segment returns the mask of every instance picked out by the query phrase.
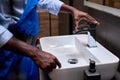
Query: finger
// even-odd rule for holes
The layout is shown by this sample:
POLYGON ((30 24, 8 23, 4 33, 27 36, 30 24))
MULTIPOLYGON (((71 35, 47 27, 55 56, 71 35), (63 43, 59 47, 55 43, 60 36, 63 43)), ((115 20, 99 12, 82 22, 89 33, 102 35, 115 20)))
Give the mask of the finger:
POLYGON ((61 63, 57 60, 59 59, 55 58, 55 63, 59 66, 57 67, 61 68, 61 63))
POLYGON ((45 73, 48 74, 53 70, 47 69, 42 71, 45 73))
POLYGON ((75 20, 75 31, 78 31, 79 21, 81 20, 75 20))
POLYGON ((79 21, 75 20, 75 27, 79 27, 78 26, 79 21))
POLYGON ((54 68, 56 68, 56 64, 55 63, 51 63, 52 68, 56 69, 54 68))
POLYGON ((95 24, 99 25, 100 23, 94 19, 94 18, 89 15, 88 15, 86 16, 85 16, 87 21, 90 22, 94 23, 95 24))
POLYGON ((47 70, 48 73, 52 72, 53 68, 52 67, 48 67, 47 70))
POLYGON ((45 73, 49 74, 47 73, 49 73, 53 70, 52 66, 47 66, 45 69, 45 73))

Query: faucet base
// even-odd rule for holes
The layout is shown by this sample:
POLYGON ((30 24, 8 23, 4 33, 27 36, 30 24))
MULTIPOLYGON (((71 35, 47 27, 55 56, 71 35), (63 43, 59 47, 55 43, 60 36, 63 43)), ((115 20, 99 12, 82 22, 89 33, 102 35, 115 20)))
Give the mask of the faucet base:
POLYGON ((90 48, 98 47, 96 46, 98 45, 93 46, 89 45, 86 45, 90 48))

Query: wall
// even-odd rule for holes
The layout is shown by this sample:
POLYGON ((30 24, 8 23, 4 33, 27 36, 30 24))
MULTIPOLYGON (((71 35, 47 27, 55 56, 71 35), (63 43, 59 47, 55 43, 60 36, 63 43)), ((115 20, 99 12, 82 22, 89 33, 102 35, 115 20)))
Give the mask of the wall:
MULTIPOLYGON (((101 43, 102 45, 108 49, 113 53, 119 57, 120 59, 120 17, 117 17, 111 14, 110 14, 100 11, 87 7, 86 8, 83 4, 83 0, 74 0, 74 7, 78 8, 79 9, 87 12, 91 15, 101 23, 99 27, 97 27, 97 41, 101 43)), ((119 72, 120 70, 120 65, 119 67, 119 72)), ((118 79, 119 80, 120 80, 120 78, 118 79)))

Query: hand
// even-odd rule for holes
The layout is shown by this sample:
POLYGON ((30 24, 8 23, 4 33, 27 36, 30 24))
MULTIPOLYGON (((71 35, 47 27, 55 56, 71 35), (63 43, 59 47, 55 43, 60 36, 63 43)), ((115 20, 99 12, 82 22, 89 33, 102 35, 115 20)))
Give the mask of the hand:
POLYGON ((79 23, 81 20, 85 20, 91 23, 93 23, 97 25, 101 24, 97 21, 87 13, 86 12, 80 11, 74 8, 72 12, 73 17, 75 25, 75 28, 76 32, 79 25, 79 23))
POLYGON ((77 31, 78 26, 80 21, 83 20, 85 20, 91 23, 93 23, 97 25, 101 24, 97 21, 87 13, 79 10, 71 6, 64 4, 63 4, 60 11, 71 13, 73 17, 75 25, 75 30, 77 31))
POLYGON ((37 48, 35 48, 35 47, 25 43, 25 42, 22 41, 14 37, 13 37, 2 47, 5 49, 10 50, 16 53, 30 57, 36 64, 36 65, 42 69, 45 73, 49 73, 50 72, 54 69, 55 69, 58 64, 59 69, 61 66, 61 65, 57 58, 51 54, 47 52, 41 51, 37 48))
POLYGON ((47 74, 52 71, 52 70, 56 68, 57 65, 60 69, 61 65, 57 58, 51 54, 50 53, 38 50, 37 51, 36 50, 37 54, 36 56, 32 58, 37 65, 39 67, 47 74))

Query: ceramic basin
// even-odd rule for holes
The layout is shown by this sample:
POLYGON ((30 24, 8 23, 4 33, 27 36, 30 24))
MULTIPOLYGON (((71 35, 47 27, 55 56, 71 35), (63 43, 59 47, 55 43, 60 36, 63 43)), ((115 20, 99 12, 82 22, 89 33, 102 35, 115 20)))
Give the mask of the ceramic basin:
POLYGON ((43 75, 44 73, 40 70, 41 73, 40 76, 41 79, 40 80, 73 80, 84 80, 84 71, 88 69, 89 65, 89 59, 94 60, 96 63, 96 70, 100 72, 101 76, 101 80, 108 80, 112 79, 112 78, 115 74, 116 73, 119 62, 119 59, 113 54, 100 44, 101 43, 96 42, 97 47, 90 48, 87 46, 88 42, 88 35, 86 34, 81 34, 77 35, 72 35, 56 36, 46 37, 40 38, 41 49, 44 51, 50 52, 52 54, 57 57, 60 62, 61 62, 62 66, 63 67, 55 69, 50 73, 48 75, 50 79, 46 78, 46 74, 44 77, 43 75), (76 60, 76 63, 73 62, 69 62, 72 60, 76 60))

